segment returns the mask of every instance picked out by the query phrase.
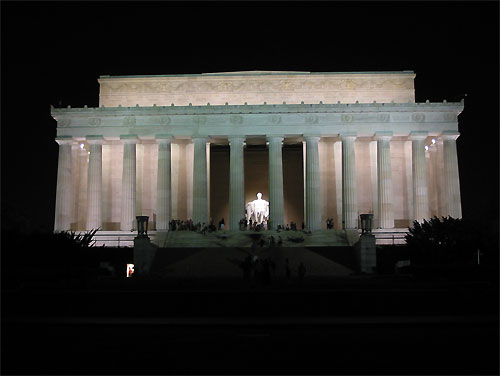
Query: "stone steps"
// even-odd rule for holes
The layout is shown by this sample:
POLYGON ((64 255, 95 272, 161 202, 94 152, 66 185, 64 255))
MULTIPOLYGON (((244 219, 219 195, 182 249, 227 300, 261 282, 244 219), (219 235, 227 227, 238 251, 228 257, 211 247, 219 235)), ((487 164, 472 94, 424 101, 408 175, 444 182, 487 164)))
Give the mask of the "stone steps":
POLYGON ((282 247, 314 247, 337 246, 345 246, 350 245, 345 232, 340 230, 321 230, 317 231, 312 234, 308 234, 301 231, 274 231, 268 230, 259 232, 249 231, 219 231, 203 235, 199 233, 191 231, 173 231, 163 234, 157 236, 156 241, 159 247, 165 247, 169 248, 178 247, 216 247, 220 248, 229 247, 238 247, 251 248, 253 240, 264 239, 266 246, 269 246, 272 235, 277 243, 280 236, 283 242, 282 247), (303 242, 293 242, 297 238, 304 238, 303 242))

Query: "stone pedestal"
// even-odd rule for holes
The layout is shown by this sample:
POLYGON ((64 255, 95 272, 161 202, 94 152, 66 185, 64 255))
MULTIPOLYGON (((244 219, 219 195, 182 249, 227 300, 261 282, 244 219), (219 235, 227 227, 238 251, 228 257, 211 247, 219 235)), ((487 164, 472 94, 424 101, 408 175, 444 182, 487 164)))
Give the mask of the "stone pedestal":
POLYGON ((269 215, 271 228, 276 230, 279 225, 284 226, 284 199, 283 182, 282 147, 283 137, 268 137, 267 139, 269 143, 269 199, 270 211, 269 215))
POLYGON ((156 228, 157 231, 164 231, 168 229, 171 213, 171 136, 163 136, 157 135, 156 139, 158 143, 158 164, 157 187, 157 205, 156 228))
POLYGON ((230 151, 230 171, 229 212, 229 230, 235 230, 239 228, 239 221, 245 217, 244 174, 244 155, 243 150, 245 138, 241 137, 229 137, 230 151))
POLYGON ((136 275, 140 277, 148 275, 150 271, 157 251, 157 247, 153 244, 148 236, 144 235, 140 235, 134 238, 134 276, 136 275))
POLYGON ((374 235, 364 233, 366 234, 361 235, 358 242, 354 246, 358 268, 359 271, 363 273, 372 273, 376 271, 376 240, 374 235))

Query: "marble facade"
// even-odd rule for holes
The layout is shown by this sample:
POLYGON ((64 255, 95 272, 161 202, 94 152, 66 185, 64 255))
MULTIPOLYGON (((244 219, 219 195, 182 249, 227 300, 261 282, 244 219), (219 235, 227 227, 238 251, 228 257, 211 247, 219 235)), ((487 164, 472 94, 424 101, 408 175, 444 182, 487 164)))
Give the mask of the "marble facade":
POLYGON ((245 216, 245 205, 259 190, 269 202, 272 225, 304 221, 308 230, 324 229, 326 218, 333 218, 336 228, 358 228, 359 213, 373 213, 375 228, 407 228, 413 220, 421 220, 435 215, 461 217, 461 210, 456 141, 459 135, 457 117, 463 109, 463 103, 414 103, 414 72, 338 73, 274 72, 253 71, 189 75, 153 76, 100 77, 100 104, 98 108, 52 108, 51 113, 57 123, 57 141, 59 145, 55 230, 83 230, 99 227, 104 230, 130 231, 135 227, 135 215, 150 216, 150 227, 158 231, 167 230, 170 218, 207 222, 211 216, 216 223, 223 215, 230 230, 236 228, 238 221, 245 216), (226 161, 214 153, 216 147, 229 150, 226 161), (264 173, 247 173, 253 164, 260 164, 264 173), (218 168, 227 168, 229 180, 222 179, 218 168), (217 190, 227 193, 226 198, 217 196, 217 190))

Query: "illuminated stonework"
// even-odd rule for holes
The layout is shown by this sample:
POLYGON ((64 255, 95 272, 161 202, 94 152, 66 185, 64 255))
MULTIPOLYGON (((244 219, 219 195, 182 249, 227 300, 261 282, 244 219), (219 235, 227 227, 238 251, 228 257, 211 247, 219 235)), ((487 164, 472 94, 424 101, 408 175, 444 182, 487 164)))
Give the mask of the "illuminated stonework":
POLYGON ((88 225, 106 230, 132 231, 135 215, 148 215, 153 229, 165 231, 171 218, 208 222, 212 215, 215 224, 223 214, 229 229, 237 229, 238 220, 245 217, 245 203, 254 199, 255 192, 264 188, 244 179, 246 158, 269 152, 265 196, 270 198, 270 222, 274 226, 305 222, 306 228, 313 231, 326 227, 325 220, 332 217, 336 228, 357 228, 360 213, 374 213, 374 227, 406 228, 411 222, 435 215, 461 217, 461 210, 456 145, 458 134, 458 116, 463 109, 463 103, 414 103, 413 72, 345 73, 273 72, 234 72, 201 75, 100 77, 100 108, 52 109, 52 115, 57 121, 57 140, 60 146, 55 230, 85 230, 88 225), (222 189, 220 178, 211 182, 210 160, 214 157, 212 147, 222 145, 230 149, 229 188, 227 200, 214 206, 210 199, 211 190, 222 189), (285 172, 303 170, 304 185, 300 189, 302 196, 284 201, 283 195, 294 189, 284 179, 285 172), (290 147, 301 150, 303 144, 304 155, 291 167, 282 153, 290 147), (260 151, 248 150, 262 144, 260 151), (291 210, 300 203, 302 210, 291 210))

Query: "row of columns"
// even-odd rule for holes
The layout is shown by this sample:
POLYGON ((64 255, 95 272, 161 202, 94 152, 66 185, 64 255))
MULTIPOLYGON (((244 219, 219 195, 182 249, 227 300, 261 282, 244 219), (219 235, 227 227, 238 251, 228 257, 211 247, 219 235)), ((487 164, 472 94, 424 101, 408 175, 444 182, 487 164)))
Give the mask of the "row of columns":
MULTIPOLYGON (((392 193, 392 174, 390 154, 390 142, 393 132, 379 132, 374 135, 377 142, 377 179, 379 228, 394 228, 392 193)), ((306 210, 305 217, 306 229, 312 231, 321 229, 321 214, 318 136, 305 136, 306 167, 305 172, 305 198, 306 210)), ((341 134, 342 150, 342 219, 344 229, 354 229, 358 227, 358 209, 356 191, 356 177, 354 145, 357 135, 352 133, 341 134)), ((126 232, 135 228, 136 188, 136 145, 138 138, 134 135, 125 135, 120 137, 124 146, 120 228, 126 232)), ((87 229, 102 228, 102 145, 104 141, 103 136, 87 136, 90 147, 88 174, 87 209, 87 229)), ((427 132, 414 132, 409 136, 412 143, 412 164, 414 219, 420 221, 429 218, 427 171, 424 146, 427 132)), ((283 137, 269 135, 267 139, 269 147, 269 184, 270 218, 272 229, 284 224, 284 205, 282 151, 283 137)), ((158 152, 157 205, 156 230, 166 230, 170 219, 171 185, 171 136, 157 135, 158 152)), ((71 139, 58 138, 59 151, 55 231, 68 230, 70 226, 71 200, 71 139)), ((237 229, 239 221, 244 215, 244 171, 243 152, 245 137, 229 137, 230 151, 230 229, 237 229)), ((193 222, 208 222, 207 158, 206 153, 207 137, 193 137, 194 148, 193 197, 193 222)), ((461 217, 460 193, 456 147, 457 132, 444 132, 442 137, 444 141, 444 177, 447 196, 447 212, 453 217, 461 217)))

